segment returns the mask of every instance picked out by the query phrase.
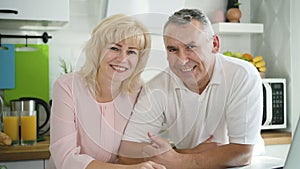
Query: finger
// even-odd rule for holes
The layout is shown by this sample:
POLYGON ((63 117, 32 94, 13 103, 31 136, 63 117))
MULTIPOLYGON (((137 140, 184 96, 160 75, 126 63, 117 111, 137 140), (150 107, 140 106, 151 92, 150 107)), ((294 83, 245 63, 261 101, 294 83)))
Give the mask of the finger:
POLYGON ((148 136, 151 140, 153 145, 155 145, 153 146, 158 148, 162 147, 170 147, 169 143, 165 140, 162 138, 161 137, 152 135, 149 131, 148 134, 148 136))
POLYGON ((153 163, 153 167, 156 169, 166 169, 166 167, 160 164, 155 163, 154 165, 153 163))
POLYGON ((156 169, 166 169, 166 167, 160 164, 156 163, 152 161, 149 161, 149 162, 153 168, 154 167, 156 169))

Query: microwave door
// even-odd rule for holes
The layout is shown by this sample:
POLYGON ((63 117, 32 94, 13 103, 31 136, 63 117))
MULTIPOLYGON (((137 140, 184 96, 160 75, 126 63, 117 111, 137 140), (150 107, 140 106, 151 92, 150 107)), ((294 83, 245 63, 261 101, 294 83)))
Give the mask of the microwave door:
POLYGON ((269 83, 267 82, 263 82, 263 85, 266 91, 265 97, 266 97, 265 101, 267 102, 265 103, 266 109, 266 119, 264 123, 261 125, 265 126, 269 126, 267 125, 271 124, 273 116, 272 107, 272 89, 269 83))

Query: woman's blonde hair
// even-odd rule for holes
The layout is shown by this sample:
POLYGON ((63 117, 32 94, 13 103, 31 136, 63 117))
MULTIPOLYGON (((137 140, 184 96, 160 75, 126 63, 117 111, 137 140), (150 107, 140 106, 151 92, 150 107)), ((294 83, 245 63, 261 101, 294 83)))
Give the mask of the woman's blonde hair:
POLYGON ((105 54, 105 48, 108 44, 117 43, 123 40, 132 42, 138 46, 139 50, 139 57, 137 65, 132 75, 127 79, 122 82, 122 91, 132 92, 138 88, 142 83, 140 76, 146 64, 148 59, 151 46, 151 38, 149 33, 147 29, 139 22, 132 17, 127 16, 122 14, 118 14, 109 17, 103 20, 99 25, 95 27, 92 33, 90 38, 85 47, 85 51, 86 59, 85 63, 79 72, 85 79, 90 90, 95 91, 96 87, 96 78, 99 67, 102 60, 105 54))

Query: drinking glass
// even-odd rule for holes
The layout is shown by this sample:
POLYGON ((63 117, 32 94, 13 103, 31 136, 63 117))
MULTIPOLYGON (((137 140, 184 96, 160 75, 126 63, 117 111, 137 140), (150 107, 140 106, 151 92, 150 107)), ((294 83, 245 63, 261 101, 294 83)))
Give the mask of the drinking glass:
POLYGON ((36 111, 22 111, 20 112, 21 118, 21 145, 32 145, 36 143, 37 141, 37 120, 36 111))
POLYGON ((16 145, 19 144, 19 125, 20 121, 19 119, 19 115, 18 111, 11 111, 7 109, 3 111, 3 128, 4 133, 8 135, 12 140, 12 145, 16 145))

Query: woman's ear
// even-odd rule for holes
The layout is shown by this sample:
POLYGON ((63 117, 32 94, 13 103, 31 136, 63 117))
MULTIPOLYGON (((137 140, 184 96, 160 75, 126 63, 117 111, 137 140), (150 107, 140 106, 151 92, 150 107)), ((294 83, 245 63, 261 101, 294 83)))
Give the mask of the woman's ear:
POLYGON ((218 35, 213 35, 213 48, 212 52, 214 53, 218 53, 220 50, 220 40, 218 35))

